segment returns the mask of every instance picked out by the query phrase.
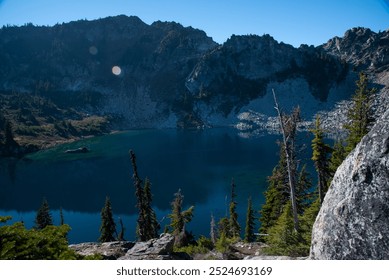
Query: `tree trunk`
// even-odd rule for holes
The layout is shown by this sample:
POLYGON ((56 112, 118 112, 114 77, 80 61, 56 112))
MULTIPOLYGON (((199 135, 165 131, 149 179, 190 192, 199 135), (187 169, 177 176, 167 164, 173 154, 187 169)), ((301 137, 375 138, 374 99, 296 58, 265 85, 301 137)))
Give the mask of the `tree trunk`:
POLYGON ((285 127, 283 117, 282 119, 282 114, 279 107, 274 90, 273 88, 272 90, 275 104, 275 108, 278 114, 283 140, 285 154, 286 160, 287 165, 288 179, 290 190, 290 197, 292 206, 292 210, 294 223, 294 228, 297 232, 299 228, 298 214, 297 209, 296 195, 295 184, 295 179, 294 181, 295 176, 294 171, 292 167, 292 159, 291 155, 293 151, 290 150, 290 144, 288 143, 289 139, 288 140, 289 136, 286 135, 285 127))

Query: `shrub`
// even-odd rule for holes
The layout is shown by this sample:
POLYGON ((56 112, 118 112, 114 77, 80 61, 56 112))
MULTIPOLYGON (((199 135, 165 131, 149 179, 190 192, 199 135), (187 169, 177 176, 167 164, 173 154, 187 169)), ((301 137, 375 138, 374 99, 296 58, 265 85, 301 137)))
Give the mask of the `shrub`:
MULTIPOLYGON (((5 260, 55 260, 53 259, 71 260, 82 259, 82 257, 76 254, 73 250, 69 249, 66 237, 71 228, 67 225, 57 226, 47 226, 41 230, 33 229, 27 230, 22 222, 17 222, 11 225, 4 225, 0 227, 0 259, 5 260)), ((11 217, 0 217, 0 222, 5 222, 11 219, 11 217)))

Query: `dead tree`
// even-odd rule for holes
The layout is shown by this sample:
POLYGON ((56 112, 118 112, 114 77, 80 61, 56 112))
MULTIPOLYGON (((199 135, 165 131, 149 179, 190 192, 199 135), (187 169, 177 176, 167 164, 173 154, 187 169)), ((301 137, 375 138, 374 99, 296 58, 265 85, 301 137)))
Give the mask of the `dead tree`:
POLYGON ((298 107, 290 116, 285 116, 282 112, 277 101, 276 96, 274 89, 272 89, 275 104, 275 108, 277 112, 281 130, 283 141, 283 145, 287 166, 288 180, 290 192, 290 197, 292 206, 292 210, 294 223, 294 228, 297 232, 299 228, 296 195, 295 181, 296 175, 295 153, 295 137, 297 128, 297 124, 300 116, 298 107))

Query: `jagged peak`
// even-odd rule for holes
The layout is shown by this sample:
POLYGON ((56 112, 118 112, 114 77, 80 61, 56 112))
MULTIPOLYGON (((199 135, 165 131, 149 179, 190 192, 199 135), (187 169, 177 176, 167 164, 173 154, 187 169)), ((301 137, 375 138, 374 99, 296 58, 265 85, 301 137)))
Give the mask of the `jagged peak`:
POLYGON ((150 25, 159 28, 164 29, 168 28, 169 29, 184 29, 184 26, 179 23, 178 23, 174 21, 161 21, 159 20, 154 22, 150 25))

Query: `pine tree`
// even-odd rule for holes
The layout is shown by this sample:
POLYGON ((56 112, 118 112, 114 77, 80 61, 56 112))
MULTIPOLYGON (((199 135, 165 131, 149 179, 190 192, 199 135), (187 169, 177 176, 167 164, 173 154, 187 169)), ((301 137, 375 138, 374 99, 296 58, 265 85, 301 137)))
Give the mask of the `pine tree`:
POLYGON ((357 88, 353 97, 352 98, 353 103, 352 107, 348 110, 348 118, 350 122, 346 127, 348 131, 348 136, 346 140, 347 145, 346 148, 347 153, 354 149, 358 143, 359 143, 363 136, 367 134, 373 121, 373 115, 371 107, 372 105, 372 95, 376 92, 376 88, 368 89, 368 79, 365 73, 361 72, 359 75, 359 79, 356 83, 357 88))
POLYGON ((259 231, 260 234, 268 234, 268 229, 273 226, 279 217, 282 213, 282 209, 289 199, 289 190, 287 181, 288 177, 286 170, 286 163, 285 156, 282 145, 280 145, 280 159, 278 163, 273 170, 272 175, 268 177, 268 185, 267 189, 264 194, 265 202, 262 206, 260 212, 260 216, 259 220, 261 225, 259 231))
POLYGON ((331 157, 329 163, 329 167, 331 179, 333 177, 337 169, 342 163, 346 157, 347 155, 345 148, 341 140, 336 140, 338 141, 335 141, 332 151, 331 157))
POLYGON ((215 244, 217 239, 217 235, 215 219, 213 214, 211 214, 210 231, 210 238, 213 244, 215 244))
POLYGON ((320 118, 319 116, 316 117, 315 128, 311 130, 314 135, 314 139, 312 141, 312 158, 318 177, 318 191, 320 202, 322 203, 326 192, 328 187, 328 183, 330 179, 330 175, 329 162, 328 156, 331 152, 331 148, 326 144, 324 143, 323 136, 323 131, 321 127, 320 118))
POLYGON ((148 178, 145 179, 145 183, 142 188, 142 181, 139 176, 136 163, 136 157, 133 151, 131 149, 130 154, 133 170, 133 177, 135 190, 135 194, 137 199, 138 216, 136 230, 137 235, 140 241, 146 241, 158 237, 158 231, 160 230, 160 226, 158 222, 156 214, 152 207, 152 201, 151 184, 148 178))
POLYGON ((170 227, 171 228, 174 235, 178 235, 185 230, 185 225, 191 221, 193 217, 194 206, 189 207, 186 211, 182 211, 183 201, 184 197, 181 192, 180 188, 177 193, 174 194, 175 197, 171 204, 172 208, 172 213, 168 216, 171 220, 170 227))
POLYGON ((302 228, 302 235, 304 239, 306 244, 308 244, 306 248, 307 252, 309 249, 309 245, 311 243, 312 229, 314 223, 319 212, 321 205, 319 197, 318 199, 317 197, 305 211, 301 218, 302 228))
POLYGON ((278 255, 298 256, 305 255, 308 253, 305 245, 299 231, 296 231, 294 225, 292 209, 290 200, 288 201, 283 210, 281 215, 276 222, 269 230, 269 234, 266 238, 266 243, 271 247, 264 249, 268 253, 278 255))
POLYGON ((285 155, 288 178, 288 182, 290 194, 290 197, 292 208, 294 227, 295 231, 298 231, 299 227, 298 222, 298 214, 296 196, 296 175, 297 167, 295 155, 296 150, 295 143, 296 139, 297 125, 300 120, 300 108, 295 108, 291 115, 284 115, 281 110, 277 101, 275 93, 273 89, 273 96, 275 104, 275 108, 277 112, 283 141, 283 146, 285 155))
POLYGON ((241 228, 238 222, 238 215, 236 211, 237 202, 235 201, 236 195, 235 190, 236 186, 234 180, 235 179, 232 179, 231 186, 231 200, 229 208, 229 216, 230 214, 229 221, 229 228, 230 232, 229 236, 234 238, 235 237, 239 237, 241 228))
POLYGON ((255 220, 254 211, 252 205, 252 201, 251 196, 248 200, 248 204, 246 216, 246 221, 245 234, 244 241, 249 243, 255 241, 254 228, 255 224, 255 220))
POLYGON ((64 219, 63 210, 61 206, 59 211, 60 215, 60 225, 64 225, 64 219))
POLYGON ((111 204, 109 197, 106 197, 105 204, 101 211, 101 223, 100 230, 101 234, 99 238, 100 243, 101 242, 108 242, 115 241, 115 237, 114 236, 116 232, 116 226, 113 218, 113 214, 111 204))
POLYGON ((312 182, 310 178, 309 174, 306 170, 306 165, 304 165, 299 173, 298 180, 296 186, 296 200, 298 213, 299 215, 303 214, 305 210, 311 203, 313 194, 311 190, 312 186, 312 182))
POLYGON ((35 228, 39 230, 41 230, 45 228, 46 226, 53 225, 53 222, 52 217, 50 211, 49 205, 46 199, 47 198, 43 198, 42 204, 37 212, 35 220, 35 228))
POLYGON ((11 122, 6 120, 4 129, 5 139, 5 143, 6 147, 12 147, 16 145, 18 145, 17 144, 14 139, 13 131, 11 122))
POLYGON ((145 181, 144 190, 143 188, 144 196, 144 204, 145 209, 144 212, 146 215, 144 219, 145 222, 145 226, 144 233, 146 236, 146 240, 147 240, 158 237, 158 231, 160 230, 160 226, 156 216, 156 214, 151 205, 152 201, 151 184, 148 178, 146 178, 145 181))
POLYGON ((119 216, 120 233, 119 231, 118 237, 118 241, 122 241, 126 240, 124 238, 125 228, 122 220, 119 216))
POLYGON ((218 225, 219 237, 223 236, 224 234, 224 237, 229 237, 230 233, 230 223, 228 218, 226 217, 224 217, 219 220, 218 225))
POLYGON ((138 216, 137 220, 136 233, 139 240, 140 241, 147 241, 147 235, 145 231, 146 227, 147 229, 145 218, 147 215, 145 208, 145 198, 144 191, 142 185, 142 181, 139 176, 137 168, 136 160, 136 156, 134 152, 130 149, 130 156, 133 169, 133 178, 135 190, 135 195, 137 199, 137 203, 136 206, 138 209, 138 216))

